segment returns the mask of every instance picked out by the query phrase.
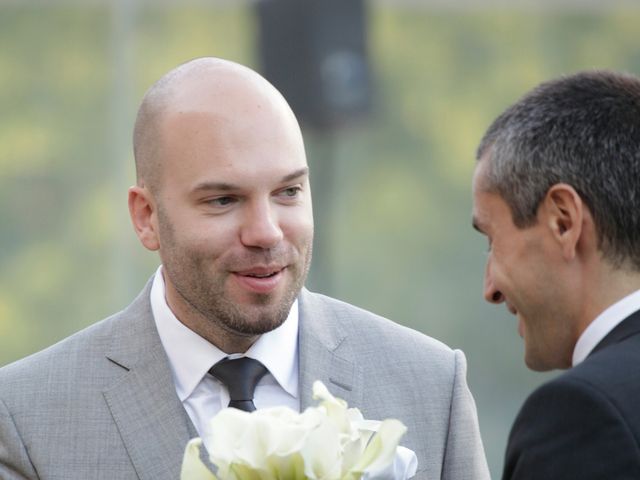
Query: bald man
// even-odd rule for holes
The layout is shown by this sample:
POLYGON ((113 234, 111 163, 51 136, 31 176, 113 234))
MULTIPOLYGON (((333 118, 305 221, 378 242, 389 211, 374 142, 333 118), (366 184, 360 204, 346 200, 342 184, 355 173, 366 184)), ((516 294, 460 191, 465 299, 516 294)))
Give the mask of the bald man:
POLYGON ((310 265, 313 228, 309 174, 300 127, 285 100, 264 78, 246 67, 219 59, 203 58, 181 65, 160 79, 144 96, 136 122, 133 141, 138 182, 129 191, 129 208, 133 226, 143 246, 159 254, 161 265, 131 306, 43 351, 0 370, 0 479, 177 479, 187 439, 207 434, 208 420, 235 398, 214 368, 228 361, 246 358, 261 369, 253 397, 245 400, 253 409, 284 405, 300 411, 311 404, 311 385, 316 379, 371 419, 398 418, 409 427, 402 444, 416 453, 418 461, 417 479, 480 479, 489 478, 473 400, 467 385, 465 356, 430 338, 365 311, 302 288, 310 265))

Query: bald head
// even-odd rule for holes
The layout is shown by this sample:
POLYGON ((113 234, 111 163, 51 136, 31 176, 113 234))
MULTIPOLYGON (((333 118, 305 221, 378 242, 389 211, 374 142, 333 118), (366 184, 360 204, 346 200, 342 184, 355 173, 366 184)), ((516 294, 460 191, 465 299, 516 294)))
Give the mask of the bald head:
POLYGON ((303 285, 310 264, 313 233, 313 215, 307 162, 299 126, 287 103, 274 87, 254 71, 232 62, 210 58, 201 58, 182 65, 161 78, 145 95, 135 125, 134 144, 138 184, 129 188, 128 203, 133 225, 142 244, 149 250, 158 251, 161 259, 167 304, 183 324, 226 352, 243 352, 263 333, 278 327, 287 317, 291 306, 303 285))
POLYGON ((223 136, 231 130, 237 131, 250 126, 250 122, 280 122, 284 128, 292 130, 302 140, 297 120, 284 98, 269 82, 253 70, 233 62, 217 58, 206 57, 192 60, 173 69, 157 81, 145 94, 136 118, 133 138, 137 183, 154 191, 161 187, 167 139, 176 131, 176 124, 192 115, 205 115, 218 126, 219 135, 223 136))

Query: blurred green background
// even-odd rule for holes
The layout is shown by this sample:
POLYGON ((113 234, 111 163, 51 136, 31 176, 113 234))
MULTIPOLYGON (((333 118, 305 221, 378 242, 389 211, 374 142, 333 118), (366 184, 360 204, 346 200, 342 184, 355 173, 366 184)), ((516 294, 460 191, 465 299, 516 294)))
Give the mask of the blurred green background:
MULTIPOLYGON (((468 379, 477 403, 483 437, 493 477, 499 477, 509 427, 526 394, 552 374, 529 373, 522 362, 522 342, 506 309, 485 304, 481 296, 486 244, 470 227, 471 185, 475 146, 495 115, 540 81, 582 69, 606 68, 640 73, 640 9, 631 3, 564 1, 535 3, 425 2, 379 2, 367 4, 368 46, 375 87, 373 115, 355 125, 329 134, 305 130, 314 185, 322 246, 315 258, 310 287, 372 310, 464 350, 469 363, 468 379), (331 183, 317 183, 330 170, 331 183)), ((219 56, 259 68, 255 6, 252 2, 34 1, 0 2, 0 366, 43 348, 127 305, 157 266, 158 259, 139 245, 128 220, 126 193, 134 178, 130 137, 135 111, 144 91, 161 75, 178 64, 198 56, 219 56)))

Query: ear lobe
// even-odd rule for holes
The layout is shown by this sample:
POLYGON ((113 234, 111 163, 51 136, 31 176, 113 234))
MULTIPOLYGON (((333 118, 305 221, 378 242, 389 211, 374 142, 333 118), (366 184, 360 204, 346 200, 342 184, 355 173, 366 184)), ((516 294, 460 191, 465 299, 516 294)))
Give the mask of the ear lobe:
POLYGON ((156 213, 156 209, 151 192, 147 188, 135 185, 130 188, 128 194, 128 203, 130 215, 134 229, 137 235, 144 247, 152 251, 158 250, 160 246, 157 230, 156 213))
POLYGON ((561 245, 563 256, 568 260, 573 259, 576 255, 578 243, 583 233, 583 229, 584 205, 581 198, 574 188, 566 184, 556 184, 551 187, 547 193, 543 202, 545 206, 546 222, 551 231, 554 238, 561 245))

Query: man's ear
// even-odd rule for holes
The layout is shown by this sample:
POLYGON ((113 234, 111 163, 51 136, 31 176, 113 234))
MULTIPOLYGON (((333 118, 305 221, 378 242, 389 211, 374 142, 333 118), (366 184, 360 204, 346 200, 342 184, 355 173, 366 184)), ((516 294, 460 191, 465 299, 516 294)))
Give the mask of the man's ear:
POLYGON ((560 183, 552 186, 547 192, 543 200, 542 207, 543 220, 551 231, 553 238, 560 244, 564 258, 570 260, 574 258, 576 254, 579 240, 584 233, 583 228, 584 227, 583 220, 588 213, 582 199, 573 187, 567 184, 560 183))
POLYGON ((128 204, 131 219, 136 233, 144 247, 152 251, 158 250, 160 246, 158 233, 157 214, 156 205, 152 195, 147 187, 135 185, 129 188, 128 195, 128 204))

